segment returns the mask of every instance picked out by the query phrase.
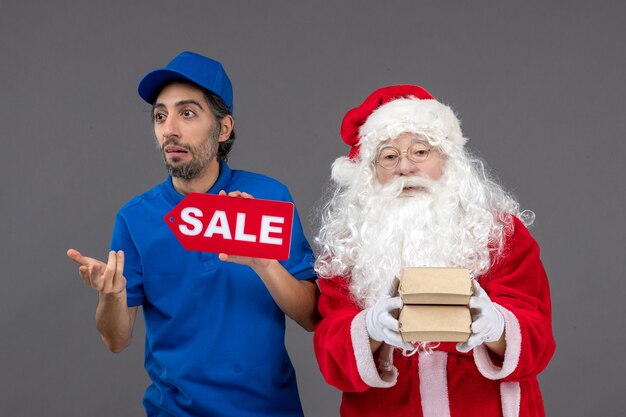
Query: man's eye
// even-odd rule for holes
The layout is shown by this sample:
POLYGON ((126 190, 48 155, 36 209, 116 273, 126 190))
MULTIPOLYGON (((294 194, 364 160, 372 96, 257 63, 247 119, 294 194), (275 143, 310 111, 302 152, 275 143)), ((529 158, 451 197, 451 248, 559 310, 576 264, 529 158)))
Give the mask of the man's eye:
POLYGON ((153 120, 156 121, 161 121, 165 119, 165 115, 162 113, 155 113, 153 116, 153 120))
POLYGON ((418 157, 423 157, 428 154, 428 150, 424 149, 419 149, 414 151, 414 155, 418 157))
POLYGON ((381 159, 385 160, 392 161, 398 158, 399 157, 395 154, 391 153, 392 154, 383 154, 381 157, 381 159))
POLYGON ((186 117, 191 117, 195 116, 195 113, 193 111, 189 110, 184 110, 183 112, 183 116, 186 117))

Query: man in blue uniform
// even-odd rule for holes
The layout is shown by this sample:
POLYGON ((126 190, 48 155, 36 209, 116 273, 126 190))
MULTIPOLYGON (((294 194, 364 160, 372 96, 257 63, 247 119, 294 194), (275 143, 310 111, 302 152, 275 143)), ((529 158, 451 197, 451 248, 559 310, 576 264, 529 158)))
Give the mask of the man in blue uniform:
POLYGON ((234 141, 233 97, 231 83, 221 64, 209 58, 190 52, 182 52, 165 67, 148 73, 138 84, 139 95, 151 105, 154 132, 169 174, 166 181, 128 202, 117 214, 109 256, 106 263, 83 255, 72 248, 67 255, 79 265, 79 272, 84 281, 98 292, 99 300, 96 312, 96 325, 109 351, 120 352, 130 344, 138 306, 143 308, 146 328, 145 367, 152 381, 143 398, 148 416, 302 416, 294 371, 284 346, 285 314, 311 332, 314 324, 318 291, 312 266, 313 257, 295 212, 290 257, 285 262, 184 250, 162 218, 190 192, 229 195, 233 197, 292 201, 288 189, 273 178, 229 168, 226 162, 228 153, 234 141))

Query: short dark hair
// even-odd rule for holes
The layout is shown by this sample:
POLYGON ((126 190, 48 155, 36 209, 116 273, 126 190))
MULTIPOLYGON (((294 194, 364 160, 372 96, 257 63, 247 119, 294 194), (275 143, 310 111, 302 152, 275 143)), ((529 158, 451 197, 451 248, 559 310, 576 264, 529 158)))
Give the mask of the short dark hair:
MULTIPOLYGON (((224 117, 230 115, 232 118, 232 113, 231 111, 221 98, 209 90, 201 86, 190 81, 182 80, 175 80, 165 84, 160 88, 160 92, 166 87, 172 84, 184 84, 198 89, 203 93, 205 100, 211 112, 215 117, 218 130, 224 117)), ((218 142, 217 158, 218 162, 227 162, 229 153, 233 145, 236 138, 235 129, 233 128, 229 137, 226 141, 218 142)))

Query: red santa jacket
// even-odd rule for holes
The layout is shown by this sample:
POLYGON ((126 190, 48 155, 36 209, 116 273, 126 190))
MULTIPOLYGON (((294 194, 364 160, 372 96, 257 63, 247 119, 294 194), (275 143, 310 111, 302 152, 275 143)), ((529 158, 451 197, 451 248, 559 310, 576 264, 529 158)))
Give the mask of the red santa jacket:
POLYGON ((408 357, 403 356, 401 351, 384 344, 374 356, 371 352, 365 321, 365 313, 354 300, 348 290, 348 278, 319 279, 321 293, 319 308, 322 319, 317 326, 314 335, 314 348, 320 369, 327 382, 343 391, 340 415, 346 417, 359 416, 491 417, 500 416, 545 416, 543 402, 536 377, 547 365, 555 350, 551 321, 551 305, 548 281, 539 256, 539 246, 520 221, 514 217, 514 231, 507 239, 502 258, 478 281, 505 318, 506 351, 503 358, 499 358, 482 345, 466 354, 458 352, 454 343, 442 343, 431 352, 424 352, 408 357))

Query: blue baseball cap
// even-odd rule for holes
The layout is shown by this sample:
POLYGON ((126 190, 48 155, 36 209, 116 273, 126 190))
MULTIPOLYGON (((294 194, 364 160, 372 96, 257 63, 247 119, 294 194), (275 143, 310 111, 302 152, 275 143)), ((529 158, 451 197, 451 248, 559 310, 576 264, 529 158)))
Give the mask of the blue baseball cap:
POLYGON ((154 104, 158 95, 165 84, 173 81, 180 80, 189 81, 198 85, 212 92, 222 99, 231 112, 233 112, 233 97, 232 84, 221 63, 210 58, 188 51, 184 51, 175 57, 166 67, 152 71, 145 75, 140 81, 138 85, 138 92, 141 98, 150 104, 154 104))

